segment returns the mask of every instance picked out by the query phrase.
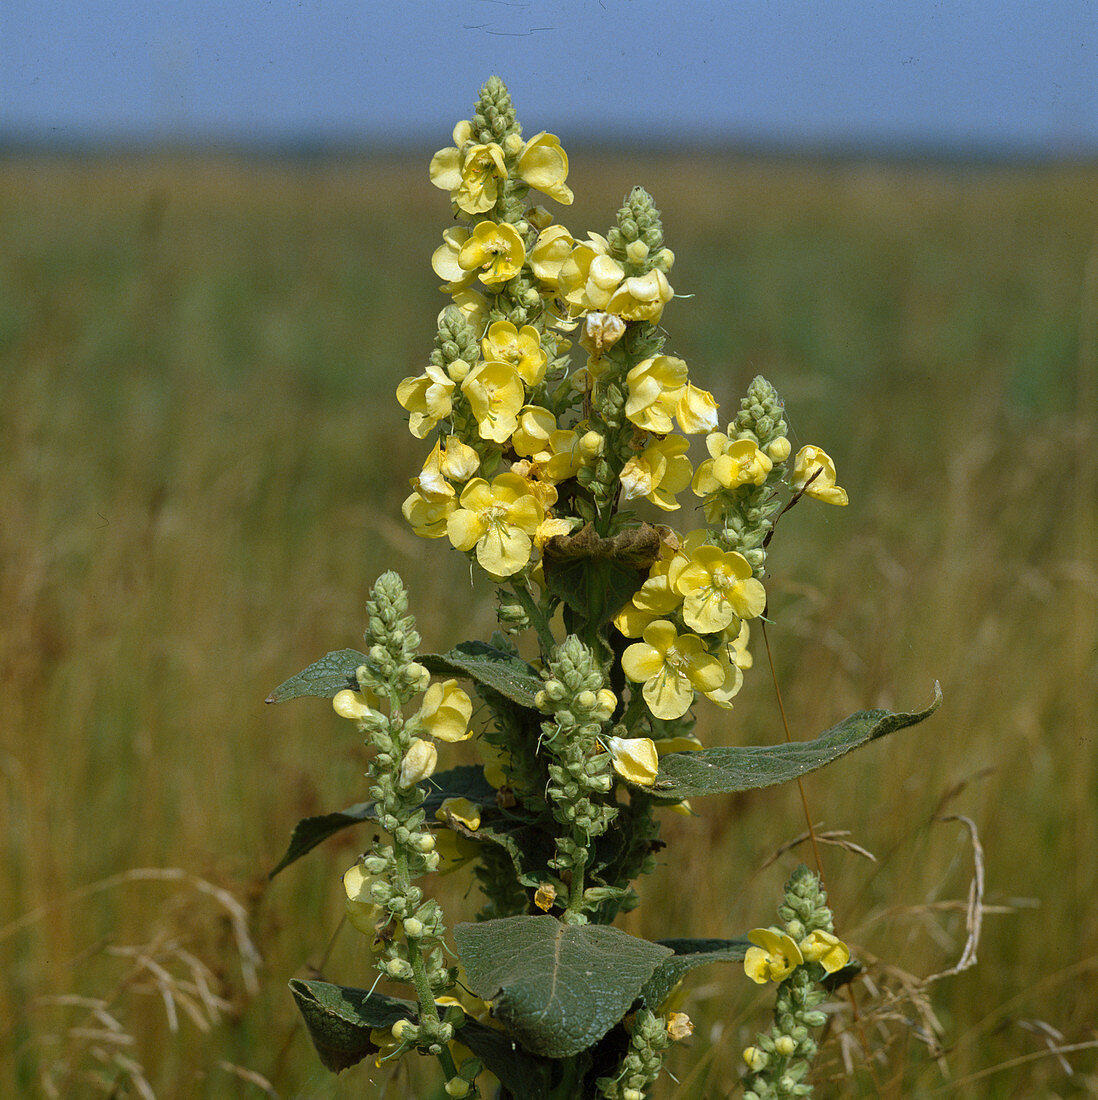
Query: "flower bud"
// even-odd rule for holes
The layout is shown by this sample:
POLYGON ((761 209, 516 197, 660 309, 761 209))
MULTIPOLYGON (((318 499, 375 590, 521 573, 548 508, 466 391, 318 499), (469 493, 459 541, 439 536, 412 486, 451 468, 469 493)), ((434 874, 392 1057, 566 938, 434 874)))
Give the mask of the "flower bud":
POLYGON ((456 383, 462 383, 471 370, 470 364, 462 359, 454 359, 446 368, 448 376, 456 383))
POLYGON ((630 242, 626 249, 626 255, 629 261, 634 264, 640 264, 649 256, 649 247, 643 240, 635 240, 630 242))
POLYGON ((433 774, 437 763, 438 753, 434 744, 419 738, 414 738, 401 763, 397 785, 402 788, 408 788, 433 774))
POLYGON ((773 462, 778 463, 783 462, 788 458, 791 451, 790 441, 784 436, 779 436, 772 440, 765 449, 766 454, 773 462))
POLYGON ((790 1057, 795 1053, 797 1045, 795 1041, 788 1035, 783 1035, 775 1040, 775 1051, 783 1057, 790 1057))
POLYGON ((768 1062, 767 1055, 757 1047, 750 1046, 745 1048, 742 1055, 744 1061, 750 1070, 757 1073, 764 1069, 768 1062))
POLYGON ((465 1097, 469 1094, 470 1088, 469 1084, 464 1078, 458 1077, 454 1077, 447 1081, 444 1087, 447 1096, 455 1098, 461 1098, 465 1097))
POLYGON ((410 939, 419 939, 424 933, 424 926, 422 921, 414 917, 404 919, 403 928, 406 936, 410 939))
POLYGON ((594 461, 601 454, 605 446, 605 439, 598 431, 590 430, 580 438, 578 445, 581 456, 586 462, 594 461))
MULTIPOLYGON (((392 958, 386 962, 384 968, 389 977, 395 980, 401 981, 410 979, 412 976, 412 967, 408 962, 400 958, 392 958)), ((394 1024, 394 1036, 396 1026, 394 1024)))

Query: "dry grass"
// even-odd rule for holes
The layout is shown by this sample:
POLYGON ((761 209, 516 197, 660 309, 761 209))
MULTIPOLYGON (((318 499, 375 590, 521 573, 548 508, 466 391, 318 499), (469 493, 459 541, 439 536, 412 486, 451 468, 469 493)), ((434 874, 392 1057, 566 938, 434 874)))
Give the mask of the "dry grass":
MULTIPOLYGON (((369 1094, 366 1068, 330 1079, 295 1028, 284 980, 322 959, 339 916, 338 878, 357 839, 335 840, 268 886, 263 881, 297 818, 361 798, 359 748, 319 703, 263 708, 269 688, 323 652, 356 643, 366 589, 385 567, 403 571, 431 648, 492 629, 488 592, 471 591, 459 556, 410 538, 397 521, 419 446, 404 433, 391 390, 423 360, 438 299, 426 262, 447 214, 420 165, 368 160, 346 164, 11 162, 0 165, 0 813, 5 886, 0 895, 0 1090, 4 1095, 345 1096, 369 1094), (256 988, 249 978, 253 947, 263 958, 256 988)), ((726 403, 760 370, 786 395, 797 440, 828 446, 854 502, 847 511, 799 508, 782 522, 772 558, 770 642, 794 737, 809 737, 861 706, 921 707, 939 678, 947 703, 932 721, 866 750, 805 782, 812 817, 830 836, 822 861, 841 932, 871 965, 856 1008, 837 1006, 819 1071, 821 1095, 1034 1097, 1097 1093, 1098 939, 1095 751, 1098 623, 1098 284, 1093 169, 951 171, 785 162, 601 162, 575 152, 573 228, 601 228, 630 184, 644 181, 663 204, 682 299, 666 317, 674 346, 726 403)), ((700 818, 667 823, 672 853, 626 926, 644 935, 728 935, 770 920, 787 870, 810 854, 795 788, 699 803, 700 818)), ((688 1009, 699 1025, 692 1047, 675 1052, 676 1099, 726 1097, 735 1089, 738 1052, 765 1023, 766 1001, 731 970, 701 971, 688 1009)), ((706 713, 700 732, 711 741, 771 742, 782 737, 762 649, 730 723, 706 713)), ((366 979, 352 942, 338 939, 325 973, 350 984, 366 979)), ((414 1095, 418 1086, 384 1072, 375 1095, 414 1095)), ((461 882, 446 887, 456 912, 472 908, 461 882)))

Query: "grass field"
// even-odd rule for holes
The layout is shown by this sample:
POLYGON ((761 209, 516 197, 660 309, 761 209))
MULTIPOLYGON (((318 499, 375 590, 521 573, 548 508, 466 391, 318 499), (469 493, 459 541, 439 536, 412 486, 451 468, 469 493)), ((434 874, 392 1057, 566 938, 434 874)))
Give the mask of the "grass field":
MULTIPOLYGON (((0 1094, 7 1096, 305 1097, 432 1096, 411 1068, 326 1073, 296 1023, 285 981, 316 966, 345 985, 371 981, 351 934, 332 940, 342 906, 339 878, 360 844, 350 832, 266 883, 298 818, 363 798, 358 738, 318 700, 264 708, 267 692, 321 654, 359 642, 366 591, 385 567, 402 571, 430 650, 493 630, 490 591, 470 588, 462 557, 407 533, 398 506, 422 457, 392 396, 397 380, 422 368, 442 302, 428 260, 450 212, 427 178, 424 163, 381 159, 296 163, 219 159, 10 160, 0 164, 0 1094)), ((1098 741, 1098 168, 958 168, 766 160, 600 157, 573 150, 571 229, 604 229, 629 186, 643 182, 662 206, 680 295, 663 316, 671 347, 730 410, 754 373, 765 373, 787 400, 795 446, 815 441, 835 457, 849 509, 799 508, 781 525, 770 555, 771 645, 794 737, 808 738, 860 707, 920 708, 940 679, 946 703, 935 717, 814 775, 804 784, 814 820, 874 854, 825 845, 823 865, 840 933, 871 966, 872 987, 858 987, 859 1023, 831 1027, 819 1069, 819 1096, 1004 1097, 1098 1095, 1098 741), (979 867, 984 911, 976 967, 924 984, 962 958, 967 899, 979 867), (859 1042, 882 1052, 868 1066, 859 1042)), ((726 936, 770 921, 786 874, 809 850, 783 848, 805 829, 795 788, 698 802, 699 817, 667 822, 668 857, 622 926, 641 935, 726 936)), ((698 1031, 672 1058, 660 1097, 695 1100, 735 1094, 740 1051, 766 1023, 772 1001, 732 968, 701 970, 687 1007, 698 1031)), ((770 743, 783 737, 763 651, 730 718, 703 710, 698 732, 710 743, 770 743)), ((477 908, 468 879, 442 883, 451 924, 477 908)))

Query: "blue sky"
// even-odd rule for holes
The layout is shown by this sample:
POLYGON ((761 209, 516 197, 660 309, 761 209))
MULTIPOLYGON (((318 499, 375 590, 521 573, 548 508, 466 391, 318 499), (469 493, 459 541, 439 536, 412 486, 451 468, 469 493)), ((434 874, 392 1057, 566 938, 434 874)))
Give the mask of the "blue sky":
POLYGON ((442 140, 456 119, 467 115, 480 83, 494 71, 507 80, 529 133, 546 127, 565 138, 740 140, 793 145, 880 143, 1078 155, 1098 154, 1098 2, 1094 0, 942 0, 731 0, 695 3, 667 0, 412 0, 381 5, 359 0, 0 0, 0 132, 75 140, 124 138, 400 140, 408 144, 442 140))

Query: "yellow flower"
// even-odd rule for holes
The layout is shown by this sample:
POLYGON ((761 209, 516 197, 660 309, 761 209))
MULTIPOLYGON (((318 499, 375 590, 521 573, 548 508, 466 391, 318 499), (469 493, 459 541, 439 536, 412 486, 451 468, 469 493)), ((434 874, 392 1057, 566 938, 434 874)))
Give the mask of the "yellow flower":
POLYGON ((457 686, 457 680, 451 679, 440 683, 435 681, 427 690, 417 716, 426 732, 437 740, 448 742, 462 741, 472 736, 472 731, 467 728, 472 712, 472 702, 467 693, 457 686))
POLYGON ((532 538, 544 517, 543 508, 532 493, 526 480, 513 473, 505 473, 496 477, 490 485, 483 478, 475 478, 467 484, 460 497, 459 506, 448 516, 447 533, 452 543, 458 550, 469 551, 475 547, 478 561, 487 572, 498 578, 510 576, 524 568, 529 561, 532 549, 532 538))
POLYGON ((606 311, 632 321, 643 320, 655 323, 659 320, 664 306, 673 298, 674 293, 665 274, 661 271, 654 269, 643 275, 625 278, 615 290, 606 305, 606 311))
POLYGON ((408 788, 433 774, 437 765, 438 753, 437 747, 431 742, 418 738, 413 738, 401 762, 398 777, 398 787, 408 788))
POLYGON ((846 966, 850 959, 850 949, 833 934, 823 930, 816 930, 799 943, 799 947, 805 961, 812 962, 819 962, 827 973, 834 973, 846 966))
POLYGON ((747 950, 744 961, 745 973, 756 983, 765 984, 769 981, 781 982, 799 965, 804 962, 804 958, 796 942, 787 934, 770 929, 756 928, 749 933, 748 938, 754 946, 747 950))
POLYGON ((618 342, 624 334, 626 326, 625 321, 617 314, 606 312, 590 312, 585 315, 583 321, 583 331, 579 339, 580 345, 588 351, 593 360, 597 360, 618 342))
POLYGON ((346 871, 343 880, 346 897, 346 912, 349 923, 362 933, 371 936, 375 935, 378 921, 382 914, 382 907, 372 900, 370 889, 374 879, 366 873, 360 862, 355 864, 346 871))
POLYGON ((557 430, 556 418, 550 410, 540 406, 526 405, 520 411, 518 418, 518 425, 512 436, 512 444, 517 454, 533 458, 543 454, 548 458, 548 441, 553 432, 557 430))
POLYGON ((475 225, 470 236, 462 246, 458 258, 460 267, 466 271, 477 271, 480 279, 488 288, 496 289, 517 275, 525 259, 525 247, 521 237, 511 224, 483 220, 475 225))
POLYGON ((600 739, 611 755, 613 770, 628 781, 641 786, 653 786, 658 772, 658 755, 655 744, 650 738, 624 738, 607 735, 600 739))
POLYGON ((593 310, 605 311, 613 293, 625 277, 624 270, 619 263, 606 254, 609 246, 603 238, 593 237, 589 241, 576 245, 558 271, 558 288, 573 316, 593 310))
POLYGON ((345 689, 336 693, 332 700, 333 709, 339 716, 347 719, 359 721, 368 718, 382 717, 377 710, 378 701, 372 692, 354 691, 350 689, 345 689))
POLYGON ((411 480, 413 487, 429 500, 441 501, 455 496, 454 490, 443 475, 442 466, 442 450, 440 441, 436 441, 435 445, 428 457, 418 477, 411 480))
POLYGON ((762 485, 773 466, 771 459, 750 439, 731 440, 725 433, 713 432, 706 437, 706 447, 712 457, 699 466, 692 485, 694 493, 700 497, 722 489, 730 490, 746 484, 762 485))
POLYGON ((836 471, 832 459, 820 448, 809 445, 800 449, 795 458, 791 486, 796 492, 804 488, 807 495, 831 504, 843 506, 848 504, 847 491, 836 484, 836 471))
MULTIPOLYGON (((460 309, 466 320, 474 332, 482 332, 486 326, 489 314, 489 303, 483 294, 472 288, 457 291, 453 295, 453 305, 460 309)), ((445 309, 438 314, 438 319, 440 323, 445 314, 445 309)))
POLYGON ((561 268, 572 252, 575 242, 568 230, 562 225, 551 225, 541 231, 531 251, 529 258, 529 265, 536 278, 549 289, 556 291, 561 268))
POLYGON ((687 365, 682 359, 664 355, 644 359, 627 373, 628 396, 625 408, 627 418, 639 428, 659 434, 668 434, 672 429, 672 417, 678 392, 685 386, 687 379, 687 365))
POLYGON ((643 695, 653 716, 663 719, 674 719, 684 715, 693 702, 695 690, 705 692, 717 688, 724 679, 719 662, 707 652, 700 638, 692 634, 679 636, 674 625, 666 620, 655 620, 644 629, 642 642, 632 644, 624 651, 621 662, 624 673, 631 681, 644 683, 643 695))
POLYGON ((692 468, 686 454, 690 442, 681 436, 672 435, 650 443, 640 454, 628 460, 620 475, 624 500, 644 497, 665 511, 677 510, 680 506, 675 496, 690 483, 692 468))
POLYGON ((519 156, 517 166, 518 175, 529 185, 565 205, 572 204, 573 194, 565 182, 568 172, 568 158, 556 136, 543 131, 533 137, 525 143, 519 156))
POLYGON ((399 384, 396 391, 398 402, 410 412, 409 429, 416 438, 424 439, 440 421, 450 416, 452 411, 452 394, 456 384, 441 367, 429 364, 423 376, 405 378, 399 384))
POLYGON ((538 332, 533 326, 525 325, 518 331, 515 325, 507 321, 497 321, 491 325, 481 344, 484 360, 501 360, 511 365, 523 381, 530 387, 538 385, 544 376, 547 363, 547 353, 542 349, 538 332))
POLYGON ((667 1018, 666 1028, 669 1036, 673 1041, 680 1041, 691 1036, 694 1031, 694 1024, 686 1014, 678 1012, 671 1012, 667 1018))
POLYGON ((447 517, 457 508, 457 501, 453 496, 437 499, 429 499, 417 488, 403 502, 402 513, 417 536, 427 538, 441 538, 447 534, 447 517))
MULTIPOLYGON (((740 691, 743 681, 743 670, 751 667, 753 660, 747 648, 749 633, 748 622, 742 622, 735 637, 728 641, 729 630, 724 631, 724 638, 717 655, 725 675, 724 683, 716 690, 705 693, 706 697, 724 709, 731 709, 731 699, 740 691)), ((736 620, 733 620, 732 626, 736 626, 736 620)))
POLYGON ((455 821, 474 832, 480 827, 481 819, 480 806, 468 799, 463 797, 445 798, 435 813, 436 819, 450 825, 455 821))
POLYGON ((500 181, 507 178, 503 149, 495 142, 484 144, 469 144, 472 134, 472 125, 467 121, 459 122, 454 132, 455 147, 448 147, 436 153, 432 159, 429 171, 432 183, 439 188, 450 191, 451 199, 466 213, 475 214, 489 211, 497 201, 500 181))
POLYGON ((555 886, 552 882, 544 882, 538 885, 534 898, 534 903, 536 907, 544 912, 548 912, 552 907, 555 901, 557 894, 557 890, 555 886))
POLYGON ((474 449, 463 442, 459 437, 450 435, 446 439, 439 456, 439 471, 446 477, 461 482, 467 481, 476 473, 480 463, 480 457, 474 449))
POLYGON ((712 394, 689 383, 675 396, 675 415, 681 429, 685 434, 695 434, 710 431, 717 425, 718 404, 712 394))
POLYGON ((723 551, 717 546, 703 545, 694 550, 688 557, 680 557, 672 564, 669 575, 671 586, 684 597, 683 617, 686 625, 704 634, 715 633, 730 625, 735 618, 754 618, 761 614, 766 604, 765 590, 761 582, 754 578, 751 566, 741 553, 723 551))
POLYGON ((673 544, 661 539, 660 556, 650 569, 649 576, 627 604, 613 620, 616 627, 627 637, 640 637, 647 626, 658 619, 664 618, 681 605, 683 597, 672 588, 669 579, 670 566, 677 556, 677 539, 673 544))
POLYGON ((480 851, 478 842, 449 829, 442 829, 435 834, 436 846, 435 850, 439 856, 438 871, 443 874, 453 872, 477 857, 480 851))
POLYGON ((499 443, 506 442, 518 426, 517 416, 525 401, 525 391, 521 380, 511 365, 500 360, 493 360, 479 364, 469 373, 461 385, 462 391, 468 399, 481 437, 499 443))
POLYGON ((510 754, 506 749, 491 745, 481 739, 478 743, 478 750, 481 757, 484 762, 483 767, 484 779, 497 791, 506 785, 511 758, 510 754))
POLYGON ((447 282, 439 289, 452 294, 469 286, 475 280, 475 272, 466 270, 460 266, 458 259, 461 248, 468 239, 470 234, 469 229, 462 227, 451 227, 443 232, 443 244, 436 249, 432 256, 432 268, 437 275, 447 282))

